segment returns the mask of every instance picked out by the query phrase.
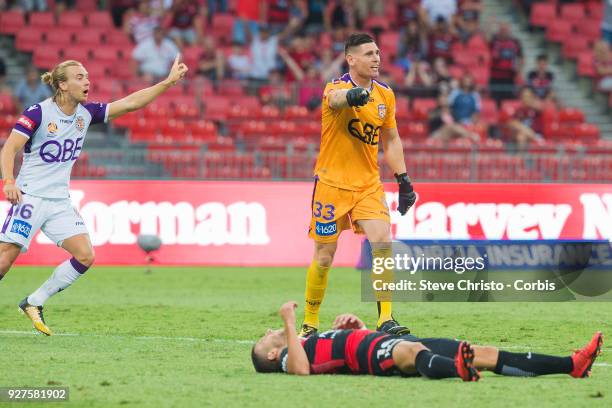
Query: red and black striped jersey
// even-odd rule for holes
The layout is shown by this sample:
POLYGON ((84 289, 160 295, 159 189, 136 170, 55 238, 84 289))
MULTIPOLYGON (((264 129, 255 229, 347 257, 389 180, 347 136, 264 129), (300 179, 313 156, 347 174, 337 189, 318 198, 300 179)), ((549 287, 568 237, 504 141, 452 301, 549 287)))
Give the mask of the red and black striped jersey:
MULTIPOLYGON (((309 361, 311 374, 363 374, 369 372, 369 361, 373 346, 383 337, 389 337, 389 334, 368 330, 333 330, 311 335, 301 341, 309 361)), ((281 369, 287 373, 287 363, 288 351, 286 347, 281 353, 281 369)))

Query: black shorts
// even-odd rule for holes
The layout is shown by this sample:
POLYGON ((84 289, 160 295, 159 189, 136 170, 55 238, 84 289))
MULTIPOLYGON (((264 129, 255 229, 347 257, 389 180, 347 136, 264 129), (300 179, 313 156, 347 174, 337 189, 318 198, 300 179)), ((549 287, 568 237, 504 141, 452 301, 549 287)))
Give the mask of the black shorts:
POLYGON ((367 374, 379 376, 403 375, 395 365, 392 356, 393 350, 397 344, 406 341, 421 343, 433 353, 450 358, 455 358, 457 352, 461 341, 443 338, 421 338, 411 335, 398 336, 381 333, 372 333, 365 337, 359 345, 357 353, 361 374, 367 374))

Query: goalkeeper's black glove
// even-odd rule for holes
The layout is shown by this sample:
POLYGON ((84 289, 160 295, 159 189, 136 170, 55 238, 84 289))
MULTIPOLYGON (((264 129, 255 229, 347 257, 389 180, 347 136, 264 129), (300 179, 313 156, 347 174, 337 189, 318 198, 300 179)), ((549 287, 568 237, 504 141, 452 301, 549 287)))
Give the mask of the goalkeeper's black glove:
POLYGON ((352 107, 356 107, 366 105, 368 102, 370 94, 368 90, 360 87, 354 87, 347 92, 346 97, 348 105, 352 107))
POLYGON ((410 179, 405 172, 401 174, 395 174, 395 177, 399 185, 399 202, 397 210, 399 211, 402 216, 413 206, 416 201, 416 193, 415 193, 410 179))

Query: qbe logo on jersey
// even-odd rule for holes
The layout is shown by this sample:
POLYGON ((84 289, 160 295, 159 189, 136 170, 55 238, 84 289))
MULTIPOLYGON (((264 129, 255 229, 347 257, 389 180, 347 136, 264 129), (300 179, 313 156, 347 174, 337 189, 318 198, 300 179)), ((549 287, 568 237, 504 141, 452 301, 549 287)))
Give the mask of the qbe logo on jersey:
POLYGON ((31 224, 27 223, 27 222, 16 219, 15 219, 11 228, 11 233, 16 233, 24 237, 24 238, 28 238, 30 234, 32 228, 31 224))
POLYGON ((336 234, 337 230, 337 226, 336 221, 331 222, 327 223, 322 223, 318 221, 316 221, 315 230, 317 235, 322 236, 330 236, 336 234))

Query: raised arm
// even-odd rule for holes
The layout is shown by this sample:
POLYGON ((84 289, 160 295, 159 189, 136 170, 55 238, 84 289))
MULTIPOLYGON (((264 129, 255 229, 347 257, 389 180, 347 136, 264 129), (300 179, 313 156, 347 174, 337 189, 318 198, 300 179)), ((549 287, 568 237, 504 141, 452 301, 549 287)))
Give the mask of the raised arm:
POLYGON ((14 131, 12 131, 2 148, 0 152, 0 165, 2 173, 3 183, 3 192, 7 200, 14 205, 21 201, 21 193, 19 189, 15 184, 14 173, 14 163, 16 154, 22 149, 28 140, 29 139, 14 131))
POLYGON ((279 311, 279 313, 284 323, 285 335, 286 333, 288 350, 287 357, 287 373, 298 375, 310 375, 310 365, 305 351, 301 344, 296 332, 295 319, 295 310, 297 307, 297 303, 293 300, 282 305, 279 311))
POLYGON ((188 70, 187 66, 180 61, 180 53, 176 57, 169 74, 166 79, 152 86, 133 93, 119 100, 113 102, 109 104, 109 119, 113 119, 125 114, 142 108, 151 102, 183 78, 188 70))
POLYGON ((356 315, 350 313, 346 313, 337 316, 334 321, 332 327, 334 330, 357 329, 359 330, 366 329, 364 322, 359 319, 356 315))
POLYGON ((369 93, 366 89, 359 87, 355 87, 350 89, 340 89, 330 90, 328 96, 328 104, 331 109, 341 109, 341 108, 361 106, 367 104, 369 97, 369 93))

